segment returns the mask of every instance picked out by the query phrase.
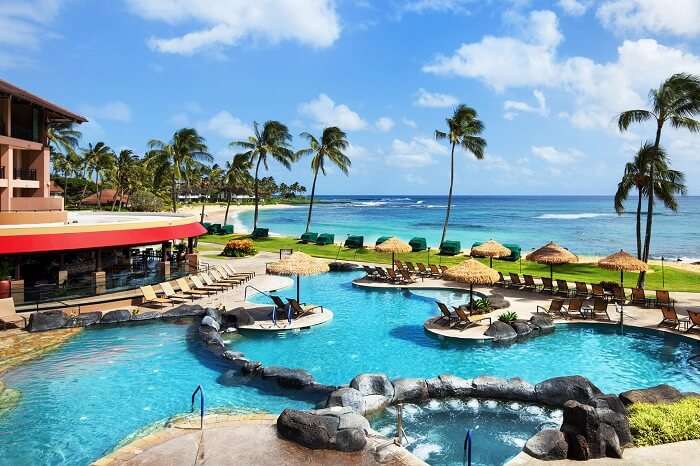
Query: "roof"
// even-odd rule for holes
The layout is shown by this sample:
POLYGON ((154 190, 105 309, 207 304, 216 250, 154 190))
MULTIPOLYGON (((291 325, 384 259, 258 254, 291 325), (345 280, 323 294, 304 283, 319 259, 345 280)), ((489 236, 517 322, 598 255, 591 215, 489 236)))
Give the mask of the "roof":
POLYGON ((50 188, 50 192, 53 193, 62 193, 65 191, 64 190, 61 186, 57 184, 55 180, 51 180, 50 188))
POLYGON ((89 121, 84 117, 72 112, 33 94, 10 83, 0 79, 0 94, 7 94, 20 99, 30 102, 30 103, 44 108, 54 115, 49 117, 49 119, 54 120, 65 120, 82 123, 89 121))
MULTIPOLYGON (((128 202, 128 195, 117 195, 115 190, 110 188, 106 188, 101 190, 100 195, 100 200, 101 204, 111 203, 115 198, 117 199, 121 198, 123 202, 128 202)), ((81 203, 88 205, 97 205, 97 192, 82 199, 81 203)))

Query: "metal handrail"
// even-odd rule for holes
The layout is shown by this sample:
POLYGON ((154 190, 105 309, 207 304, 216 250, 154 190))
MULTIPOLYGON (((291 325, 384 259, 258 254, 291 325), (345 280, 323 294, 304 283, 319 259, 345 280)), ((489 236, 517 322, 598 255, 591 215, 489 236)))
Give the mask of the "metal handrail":
POLYGON ((250 285, 247 285, 244 289, 244 300, 248 299, 247 298, 247 292, 249 288, 250 288, 258 292, 259 293, 264 295, 271 299, 272 299, 272 296, 269 294, 260 290, 254 286, 250 285))
POLYGON ((471 431, 468 429, 466 429, 466 434, 464 443, 464 447, 463 466, 471 466, 472 460, 472 440, 471 431))
POLYGON ((205 406, 205 397, 203 387, 200 385, 198 385, 192 394, 191 403, 191 412, 195 411, 194 410, 194 401, 197 393, 200 392, 200 430, 204 429, 203 428, 203 421, 205 406))

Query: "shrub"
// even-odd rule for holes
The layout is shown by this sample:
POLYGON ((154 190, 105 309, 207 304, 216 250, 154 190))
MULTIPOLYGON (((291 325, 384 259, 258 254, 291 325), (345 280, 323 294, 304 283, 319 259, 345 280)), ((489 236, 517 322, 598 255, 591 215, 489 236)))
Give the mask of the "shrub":
POLYGON ((232 240, 228 241, 222 253, 222 255, 230 257, 241 257, 250 255, 254 255, 256 251, 254 247, 254 243, 250 240, 246 239, 240 240, 232 240))
POLYGON ((472 312, 477 314, 481 314, 489 312, 492 308, 491 302, 486 298, 482 298, 475 300, 474 299, 472 312))
POLYGON ((163 211, 164 204, 162 199, 152 193, 145 191, 137 191, 129 196, 129 205, 132 211, 153 212, 163 211))
POLYGON ((516 312, 512 311, 509 311, 504 313, 499 316, 498 320, 502 322, 509 323, 514 321, 518 319, 518 316, 516 312))
POLYGON ((668 404, 637 403, 631 404, 629 418, 631 431, 634 438, 635 446, 648 446, 695 439, 700 439, 700 398, 689 397, 677 402, 668 404))

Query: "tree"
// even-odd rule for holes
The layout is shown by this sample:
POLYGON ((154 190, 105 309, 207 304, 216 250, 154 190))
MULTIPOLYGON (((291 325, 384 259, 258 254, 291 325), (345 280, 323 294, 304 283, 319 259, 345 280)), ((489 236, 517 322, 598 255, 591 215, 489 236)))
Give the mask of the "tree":
POLYGON ((223 182, 224 190, 226 191, 227 203, 223 225, 227 225, 227 221, 233 192, 242 192, 247 193, 251 184, 251 177, 248 172, 252 167, 249 157, 244 154, 239 154, 234 156, 231 162, 227 162, 223 182))
POLYGON ((450 185, 449 187, 447 208, 440 245, 444 242, 448 228, 452 199, 454 180, 454 159, 455 149, 458 144, 465 150, 472 153, 477 160, 484 159, 484 152, 487 144, 486 140, 479 136, 484 129, 483 123, 479 120, 476 110, 461 103, 454 111, 453 115, 446 119, 448 129, 447 133, 436 129, 435 134, 436 140, 448 139, 451 145, 450 185))
MULTIPOLYGON (((667 121, 675 128, 684 128, 692 132, 700 132, 700 123, 693 118, 700 110, 700 78, 694 75, 681 73, 673 75, 661 84, 658 89, 650 90, 649 97, 651 110, 638 109, 622 112, 618 117, 618 127, 621 132, 625 131, 634 123, 640 123, 651 121, 657 125, 653 147, 659 153, 662 130, 667 121)), ((641 260, 647 262, 649 257, 652 231, 654 200, 654 196, 650 194, 647 198, 646 229, 641 260)), ((650 164, 647 182, 649 192, 653 192, 656 181, 655 165, 650 164)), ((643 288, 645 280, 645 275, 643 271, 640 275, 638 286, 643 288)))
POLYGON ((202 203, 201 218, 200 222, 203 223, 205 215, 205 206, 208 198, 211 202, 214 193, 220 190, 222 183, 223 172, 217 163, 212 166, 212 167, 206 170, 206 174, 201 177, 202 182, 201 187, 202 191, 205 195, 202 203))
MULTIPOLYGON (((347 175, 351 166, 351 162, 344 152, 349 145, 346 133, 336 126, 324 128, 320 141, 314 136, 306 132, 302 133, 301 137, 305 138, 310 146, 297 152, 297 156, 312 155, 311 163, 311 167, 313 174, 313 179, 305 232, 308 232, 311 224, 312 212, 315 194, 317 179, 319 172, 326 176, 326 162, 330 163, 334 165, 347 175)), ((294 183, 291 189, 302 192, 298 183, 294 183)))
POLYGON ((286 126, 280 122, 271 120, 264 123, 261 132, 257 122, 254 122, 254 135, 245 140, 234 141, 229 145, 233 148, 241 148, 246 150, 244 153, 255 166, 254 183, 254 218, 253 229, 257 228, 259 213, 259 169, 262 164, 267 171, 268 167, 268 155, 288 169, 291 169, 291 163, 296 160, 295 154, 290 148, 290 143, 292 138, 286 126))
POLYGON ((67 197, 67 189, 68 185, 67 180, 68 174, 73 168, 72 166, 78 157, 76 152, 82 135, 80 131, 76 130, 73 123, 65 122, 55 122, 48 127, 47 132, 48 145, 55 170, 57 175, 59 171, 62 171, 64 176, 64 190, 63 197, 67 197))
POLYGON ((210 162, 214 159, 209 153, 204 138, 199 135, 194 128, 184 128, 175 132, 169 143, 158 140, 151 140, 148 144, 150 150, 145 157, 149 169, 153 170, 154 175, 154 184, 159 185, 164 175, 168 174, 170 178, 171 199, 173 212, 177 212, 178 188, 178 183, 183 181, 189 185, 191 173, 197 163, 210 162))
POLYGON ((122 149, 116 159, 114 170, 113 179, 115 187, 115 193, 112 200, 112 211, 116 208, 118 198, 119 211, 121 209, 122 203, 126 192, 130 190, 135 175, 134 170, 135 166, 138 162, 137 156, 129 149, 122 149))
MULTIPOLYGON (((90 142, 88 148, 83 150, 82 164, 85 177, 90 173, 94 174, 95 178, 97 204, 98 210, 101 206, 101 191, 99 183, 100 175, 103 171, 107 170, 114 164, 114 155, 111 148, 103 142, 98 142, 93 146, 90 142)), ((81 202, 85 197, 87 187, 87 183, 83 190, 81 202)))

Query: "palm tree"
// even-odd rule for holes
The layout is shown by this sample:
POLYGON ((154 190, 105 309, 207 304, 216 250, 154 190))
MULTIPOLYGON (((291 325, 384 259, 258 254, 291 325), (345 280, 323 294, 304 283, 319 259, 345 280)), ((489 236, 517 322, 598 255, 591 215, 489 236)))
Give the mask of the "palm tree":
POLYGON ((209 163, 214 159, 209 153, 204 138, 199 135, 194 128, 184 128, 175 132, 169 143, 158 140, 151 140, 148 144, 150 150, 146 156, 147 164, 155 172, 154 184, 159 185, 162 177, 169 174, 171 182, 171 199, 173 212, 177 212, 178 188, 178 183, 184 181, 189 184, 191 172, 197 163, 205 162, 209 163))
POLYGON ((131 149, 123 149, 120 152, 116 160, 113 177, 115 186, 115 193, 112 200, 112 210, 114 210, 117 204, 117 200, 118 198, 119 210, 121 210, 122 202, 126 192, 128 190, 134 176, 134 167, 138 159, 131 149))
POLYGON ((435 134, 436 140, 448 139, 451 144, 451 161, 450 182, 446 215, 440 244, 444 243, 447 232, 451 208, 454 179, 454 155, 457 144, 467 151, 471 152, 478 161, 484 158, 484 152, 487 144, 486 140, 479 136, 484 129, 483 123, 479 120, 476 110, 461 103, 455 110, 451 117, 446 119, 448 130, 446 133, 436 129, 435 134))
POLYGON ((51 124, 47 130, 47 137, 49 149, 56 172, 58 177, 58 172, 62 171, 64 176, 64 189, 63 198, 67 196, 68 180, 68 173, 71 169, 70 164, 77 156, 76 152, 82 135, 80 131, 76 130, 73 123, 65 122, 57 122, 51 124))
MULTIPOLYGON (((634 123, 652 121, 656 123, 656 133, 653 147, 658 152, 660 147, 661 135, 664 125, 668 122, 675 128, 684 128, 692 132, 700 132, 700 123, 692 117, 700 112, 700 77, 684 73, 673 75, 661 84, 658 89, 650 90, 649 97, 652 110, 638 109, 622 112, 618 117, 618 127, 621 132, 626 130, 634 123)), ((646 218, 646 227, 644 245, 641 259, 646 262, 649 257, 652 231, 654 196, 648 196, 648 204, 646 218)), ((652 186, 656 183, 655 165, 651 163, 647 182, 649 191, 653 190, 652 186)), ((638 286, 643 287, 646 275, 643 271, 640 275, 638 286)))
POLYGON ((625 166, 624 174, 618 185, 614 200, 615 209, 619 216, 624 212, 624 203, 632 189, 636 188, 638 196, 636 212, 636 230, 637 252, 637 258, 641 260, 642 256, 641 229, 641 215, 642 201, 647 192, 648 176, 648 163, 651 153, 655 153, 652 144, 647 142, 639 150, 632 162, 628 162, 625 166))
POLYGON ((202 182, 200 186, 205 196, 202 203, 201 218, 200 222, 203 223, 205 215, 205 206, 208 198, 211 202, 214 193, 220 190, 223 176, 223 172, 217 163, 210 168, 206 167, 201 176, 201 180, 202 182))
POLYGON ((280 122, 271 120, 264 123, 261 132, 257 122, 254 122, 254 135, 245 140, 234 141, 229 145, 233 148, 242 148, 246 150, 244 153, 255 166, 254 185, 254 218, 253 229, 257 228, 259 209, 259 171, 261 164, 268 170, 268 155, 288 169, 291 169, 291 163, 296 160, 295 154, 290 148, 290 143, 292 138, 286 126, 280 122))
POLYGON ((223 184, 227 198, 227 203, 223 225, 227 225, 227 220, 231 202, 232 195, 234 191, 242 191, 247 192, 250 187, 250 175, 248 171, 253 167, 249 158, 244 154, 239 154, 234 156, 232 162, 226 162, 223 184))
MULTIPOLYGON (((101 204, 99 182, 99 176, 101 172, 107 169, 112 165, 114 156, 112 149, 103 142, 98 142, 93 146, 90 142, 88 148, 83 150, 82 163, 85 181, 87 181, 87 175, 92 172, 95 177, 96 192, 97 200, 97 207, 100 208, 101 204)), ((85 197, 87 186, 87 182, 83 187, 83 192, 80 203, 85 197)))
MULTIPOLYGON (((325 165, 327 161, 339 168, 344 174, 348 174, 351 161, 344 153, 349 144, 345 133, 339 127, 328 127, 324 129, 320 141, 310 133, 304 132, 300 136, 308 140, 310 146, 297 152, 298 157, 310 154, 314 154, 311 162, 311 168, 314 175, 308 212, 305 232, 308 232, 311 224, 312 211, 318 174, 321 172, 325 177, 326 173, 325 165)), ((300 188, 298 183, 294 183, 292 193, 300 188)))

